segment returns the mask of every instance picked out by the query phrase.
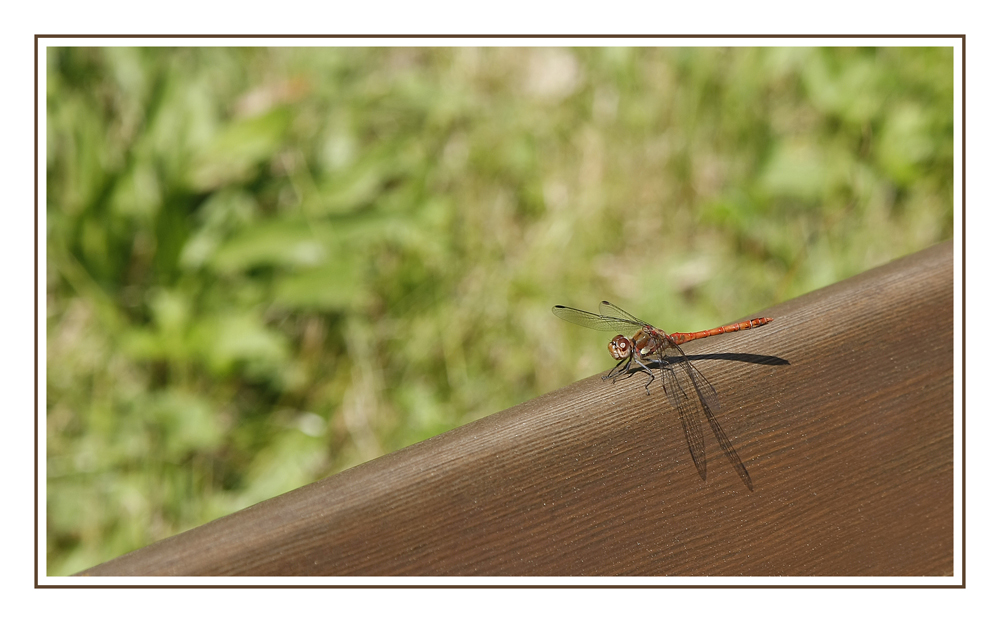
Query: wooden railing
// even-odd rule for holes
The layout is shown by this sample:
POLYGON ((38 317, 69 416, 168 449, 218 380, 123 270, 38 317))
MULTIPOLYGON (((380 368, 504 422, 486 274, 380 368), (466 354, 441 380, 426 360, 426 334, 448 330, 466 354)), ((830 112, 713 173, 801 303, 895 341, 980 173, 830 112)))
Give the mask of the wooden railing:
POLYGON ((697 475, 674 410, 660 390, 647 397, 641 375, 612 384, 593 377, 89 569, 80 575, 305 575, 356 576, 427 575, 870 576, 952 576, 955 438, 953 340, 953 250, 950 241, 757 314, 776 318, 768 327, 690 343, 685 349, 716 388, 723 406, 719 419, 752 476, 755 490, 748 492, 705 427, 708 468, 707 484, 697 475))

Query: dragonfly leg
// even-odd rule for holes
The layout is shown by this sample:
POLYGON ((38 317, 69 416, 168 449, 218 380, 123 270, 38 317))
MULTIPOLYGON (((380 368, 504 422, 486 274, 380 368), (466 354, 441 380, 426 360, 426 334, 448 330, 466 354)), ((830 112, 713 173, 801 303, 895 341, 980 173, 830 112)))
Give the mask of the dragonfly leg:
POLYGON ((648 396, 650 392, 648 389, 649 385, 655 380, 655 375, 651 372, 649 368, 633 356, 629 356, 628 358, 621 361, 606 375, 601 378, 605 380, 611 379, 613 383, 621 376, 630 372, 634 374, 635 372, 640 371, 651 377, 645 386, 648 396), (635 363, 640 369, 633 369, 631 363, 635 363))
POLYGON ((650 378, 645 387, 648 396, 650 394, 649 387, 653 382, 655 380, 655 376, 652 372, 647 366, 637 359, 636 358, 635 363, 640 366, 643 372, 647 374, 650 378))
POLYGON ((611 379, 613 384, 616 382, 618 377, 627 372, 629 367, 630 358, 620 361, 609 371, 607 375, 603 376, 601 380, 606 380, 611 379), (624 367, 620 367, 624 365, 624 367))

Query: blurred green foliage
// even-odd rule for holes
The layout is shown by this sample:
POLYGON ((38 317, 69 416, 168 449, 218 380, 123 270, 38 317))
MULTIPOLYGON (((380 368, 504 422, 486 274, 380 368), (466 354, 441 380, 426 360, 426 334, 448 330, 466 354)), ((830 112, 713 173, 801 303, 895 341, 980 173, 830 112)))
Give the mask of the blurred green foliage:
POLYGON ((602 336, 562 325, 548 310, 557 303, 592 309, 605 297, 670 331, 696 330, 734 319, 952 237, 953 204, 953 62, 951 48, 788 48, 673 49, 433 48, 58 48, 47 52, 47 468, 48 572, 71 573, 609 368, 602 336))

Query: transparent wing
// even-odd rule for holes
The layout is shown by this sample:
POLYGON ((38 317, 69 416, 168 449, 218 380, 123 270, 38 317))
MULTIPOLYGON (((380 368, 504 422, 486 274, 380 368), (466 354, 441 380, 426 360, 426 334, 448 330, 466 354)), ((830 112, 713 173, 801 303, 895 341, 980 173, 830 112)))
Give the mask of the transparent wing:
MULTIPOLYGON (((681 352, 681 359, 678 364, 684 370, 693 387, 703 411, 721 448, 741 479, 752 493, 753 485, 749 474, 716 417, 714 411, 719 410, 718 401, 714 388, 689 361, 681 352)), ((693 405, 693 401, 689 400, 686 404, 693 405)), ((675 347, 678 352, 681 350, 675 347)))
POLYGON ((685 436, 688 448, 699 474, 703 480, 707 482, 707 461, 705 451, 703 434, 695 403, 686 396, 680 384, 674 369, 668 366, 663 369, 662 374, 664 391, 670 401, 677 410, 685 436))
POLYGON ((741 479, 752 493, 753 485, 749 474, 715 415, 715 411, 721 411, 716 392, 710 383, 694 366, 679 347, 675 345, 666 345, 656 354, 660 357, 657 361, 663 370, 663 380, 664 390, 671 402, 679 412, 690 452, 700 475, 706 480, 706 468, 703 436, 697 412, 699 404, 704 413, 721 448, 741 479), (670 352, 673 356, 667 357, 664 352, 670 352), (689 380, 691 386, 685 390, 689 380), (693 390, 694 396, 688 395, 693 390))
POLYGON ((624 334, 632 334, 643 327, 641 321, 605 315, 599 315, 594 313, 560 305, 556 305, 552 309, 553 314, 564 320, 578 325, 597 330, 618 332, 624 334))
MULTIPOLYGON (((712 385, 690 361, 679 346, 673 345, 665 342, 652 358, 647 358, 665 369, 671 366, 680 366, 685 368, 688 376, 697 391, 696 393, 704 400, 710 409, 716 412, 721 411, 721 406, 716 391, 712 385)), ((686 394, 682 391, 680 396, 674 397, 671 402, 676 399, 686 398, 686 394)))
POLYGON ((613 304, 608 301, 602 301, 599 307, 602 316, 623 319, 632 323, 635 325, 640 327, 648 325, 647 323, 630 314, 630 313, 613 304))
POLYGON ((688 361, 685 355, 685 362, 689 371, 689 376, 692 373, 691 379, 699 395, 713 412, 720 412, 722 409, 716 391, 709 381, 701 374, 701 372, 688 361))

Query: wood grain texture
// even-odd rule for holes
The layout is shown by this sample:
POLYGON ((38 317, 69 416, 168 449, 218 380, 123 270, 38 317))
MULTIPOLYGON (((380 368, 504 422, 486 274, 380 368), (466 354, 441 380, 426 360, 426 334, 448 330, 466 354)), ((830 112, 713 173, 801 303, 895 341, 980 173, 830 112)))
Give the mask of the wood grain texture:
POLYGON ((759 313, 776 319, 766 327, 693 342, 685 348, 716 388, 723 406, 719 419, 754 479, 755 492, 746 490, 705 425, 709 481, 702 482, 692 462, 676 414, 661 391, 646 397, 641 376, 611 384, 596 376, 92 568, 81 575, 247 575, 412 576, 491 575, 562 576, 591 575, 692 576, 950 576, 953 572, 954 443, 953 380, 953 250, 948 242, 759 313))

